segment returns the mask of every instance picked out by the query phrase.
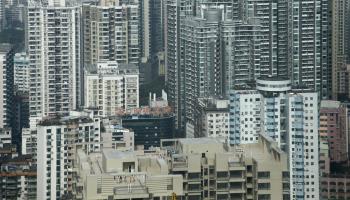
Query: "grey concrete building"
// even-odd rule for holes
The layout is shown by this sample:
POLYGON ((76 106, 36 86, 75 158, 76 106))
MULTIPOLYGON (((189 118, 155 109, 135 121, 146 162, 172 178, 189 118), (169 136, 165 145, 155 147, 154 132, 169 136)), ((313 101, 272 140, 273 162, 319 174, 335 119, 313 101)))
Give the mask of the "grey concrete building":
POLYGON ((107 61, 111 60, 120 63, 132 63, 138 65, 141 60, 141 42, 139 37, 140 33, 140 26, 139 21, 140 15, 139 6, 132 4, 121 4, 123 5, 107 6, 83 5, 82 11, 83 43, 84 54, 83 55, 83 61, 84 65, 95 64, 99 61, 107 61))
POLYGON ((14 51, 12 45, 3 43, 0 46, 0 88, 0 128, 8 128, 6 127, 12 128, 13 119, 14 115, 13 111, 14 107, 14 82, 13 84, 14 78, 14 63, 13 65, 14 51))

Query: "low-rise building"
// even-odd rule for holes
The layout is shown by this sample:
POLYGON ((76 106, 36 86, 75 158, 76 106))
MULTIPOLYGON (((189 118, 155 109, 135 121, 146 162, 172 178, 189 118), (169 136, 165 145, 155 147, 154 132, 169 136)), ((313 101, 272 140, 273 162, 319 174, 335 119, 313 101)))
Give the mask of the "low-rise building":
POLYGON ((73 193, 76 199, 146 199, 178 197, 191 200, 205 199, 289 199, 289 179, 287 155, 279 149, 277 143, 265 136, 260 136, 259 142, 254 144, 246 144, 232 148, 227 143, 215 138, 166 139, 161 141, 161 147, 142 151, 120 151, 113 149, 103 149, 102 153, 88 153, 78 150, 76 167, 77 175, 75 180, 77 186, 73 193))
POLYGON ((168 166, 164 159, 157 155, 143 155, 139 157, 136 152, 130 151, 119 151, 112 149, 105 149, 100 153, 94 153, 87 155, 82 151, 80 149, 77 154, 77 170, 78 170, 76 182, 77 188, 75 199, 84 199, 88 200, 101 199, 150 199, 170 196, 174 193, 181 195, 183 192, 182 187, 183 179, 181 175, 173 175, 168 173, 168 166))

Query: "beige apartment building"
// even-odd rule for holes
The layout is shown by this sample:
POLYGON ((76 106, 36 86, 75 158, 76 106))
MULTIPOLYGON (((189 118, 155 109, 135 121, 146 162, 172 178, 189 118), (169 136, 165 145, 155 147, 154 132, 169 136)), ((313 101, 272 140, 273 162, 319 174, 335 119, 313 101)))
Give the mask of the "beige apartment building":
POLYGON ((216 138, 177 139, 163 140, 160 148, 144 151, 120 151, 113 149, 104 149, 99 153, 92 153, 88 155, 79 149, 77 153, 77 163, 73 170, 77 172, 75 181, 76 185, 73 195, 77 199, 170 199, 176 196, 177 199, 195 200, 202 199, 262 199, 267 200, 282 199, 289 196, 289 174, 287 170, 287 155, 277 148, 277 144, 267 137, 261 136, 258 143, 252 144, 246 144, 233 148, 216 138))
POLYGON ((84 88, 84 103, 86 108, 98 109, 98 116, 107 116, 116 115, 121 110, 127 110, 139 107, 139 70, 137 66, 133 64, 119 64, 114 61, 102 61, 104 62, 99 62, 95 65, 86 66, 84 76, 85 85, 84 88))

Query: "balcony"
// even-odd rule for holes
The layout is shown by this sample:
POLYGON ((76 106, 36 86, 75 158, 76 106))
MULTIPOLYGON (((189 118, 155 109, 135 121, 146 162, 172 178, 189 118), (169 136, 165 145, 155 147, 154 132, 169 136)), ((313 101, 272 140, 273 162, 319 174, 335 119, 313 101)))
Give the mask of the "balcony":
POLYGON ((121 186, 114 188, 114 199, 121 199, 138 198, 149 198, 149 195, 147 190, 145 186, 139 185, 137 186, 121 186))
POLYGON ((172 170, 175 171, 186 171, 188 169, 188 165, 186 157, 182 156, 180 156, 174 155, 172 159, 172 170))

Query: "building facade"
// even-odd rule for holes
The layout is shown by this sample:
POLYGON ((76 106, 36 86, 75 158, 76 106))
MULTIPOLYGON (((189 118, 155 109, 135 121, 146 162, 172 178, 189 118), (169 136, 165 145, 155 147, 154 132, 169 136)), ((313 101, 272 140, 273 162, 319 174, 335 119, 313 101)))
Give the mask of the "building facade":
POLYGON ((211 98, 199 98, 198 101, 198 106, 196 109, 196 118, 194 132, 194 137, 222 137, 228 139, 229 137, 229 100, 223 100, 211 98))
POLYGON ((131 63, 139 66, 142 51, 141 47, 140 30, 140 9, 138 4, 129 4, 121 3, 112 6, 108 4, 105 6, 87 5, 83 5, 82 11, 83 43, 83 62, 85 66, 91 64, 97 64, 98 61, 107 61, 112 60, 121 63, 131 63))
POLYGON ((21 199, 36 200, 36 183, 37 185, 36 178, 37 172, 35 166, 35 161, 29 156, 21 156, 15 155, 17 151, 14 155, 1 157, 0 162, 0 199, 21 199))
POLYGON ((346 199, 350 198, 350 177, 346 176, 340 176, 342 175, 338 176, 321 177, 321 181, 320 185, 321 189, 321 198, 322 200, 331 199, 346 199))
POLYGON ((161 108, 141 108, 141 112, 137 110, 125 113, 120 115, 122 123, 121 126, 134 132, 135 146, 142 146, 146 149, 153 147, 160 147, 160 139, 169 139, 174 138, 175 134, 174 122, 175 118, 169 107, 161 108))
POLYGON ((12 127, 12 121, 14 116, 13 112, 14 106, 14 88, 13 84, 14 74, 13 76, 14 70, 13 60, 14 56, 14 51, 13 47, 9 44, 0 44, 0 77, 2 77, 0 80, 1 81, 0 86, 0 114, 1 112, 0 119, 0 128, 11 127, 12 127))
POLYGON ((16 53, 14 57, 14 84, 17 91, 28 92, 29 90, 29 57, 25 54, 27 53, 16 53))
POLYGON ((319 164, 318 133, 319 124, 318 119, 318 94, 308 89, 296 88, 292 88, 291 80, 280 78, 259 78, 253 87, 242 87, 232 91, 230 98, 230 144, 252 143, 256 142, 259 134, 265 134, 272 138, 276 141, 281 149, 288 153, 289 158, 290 180, 290 199, 314 199, 319 197, 319 164))
POLYGON ((79 150, 77 155, 78 179, 77 198, 92 199, 100 199, 110 196, 116 199, 136 199, 140 198, 149 199, 156 197, 189 199, 190 200, 201 199, 205 200, 213 198, 218 199, 285 199, 285 195, 289 192, 285 184, 288 176, 286 154, 279 150, 274 142, 263 137, 258 144, 248 144, 236 149, 227 149, 225 143, 213 138, 199 138, 197 139, 180 139, 162 140, 161 148, 157 148, 150 151, 120 151, 105 149, 100 153, 85 154, 79 150))
POLYGON ((122 110, 128 110, 140 107, 139 106, 139 71, 137 66, 133 64, 119 64, 116 62, 111 61, 107 62, 99 62, 95 65, 91 66, 86 66, 85 70, 84 79, 85 86, 84 87, 85 92, 84 94, 85 98, 84 99, 85 107, 90 108, 96 108, 98 111, 98 115, 105 116, 115 115, 122 110))
POLYGON ((109 117, 111 118, 106 118, 102 120, 103 124, 103 129, 101 133, 102 148, 110 148, 120 150, 133 150, 135 149, 135 145, 134 132, 133 132, 128 129, 122 127, 121 125, 121 121, 118 119, 113 119, 113 117, 109 117))
POLYGON ((73 186, 72 180, 73 172, 73 166, 76 149, 81 149, 87 152, 91 152, 100 151, 100 142, 101 136, 100 131, 100 119, 94 117, 89 114, 72 114, 70 116, 62 118, 50 118, 40 121, 36 129, 37 141, 37 195, 38 199, 58 199, 72 192, 73 186))
POLYGON ((65 7, 64 1, 58 2, 50 1, 47 6, 38 2, 30 1, 28 6, 27 23, 28 32, 26 35, 26 40, 28 49, 29 65, 30 70, 29 73, 30 116, 37 119, 58 113, 66 116, 70 110, 75 110, 80 106, 81 100, 81 88, 80 41, 80 8, 72 6, 65 7))
POLYGON ((346 42, 349 38, 347 27, 348 25, 347 19, 349 11, 348 9, 349 5, 348 1, 341 0, 339 1, 331 2, 329 6, 330 6, 331 10, 331 25, 332 29, 331 36, 331 49, 332 61, 331 59, 332 67, 332 99, 336 100, 340 97, 348 97, 349 92, 348 89, 349 87, 347 83, 347 78, 346 74, 347 68, 347 55, 348 51, 346 42))
POLYGON ((325 143, 328 147, 329 156, 330 162, 340 163, 345 162, 348 160, 349 129, 348 125, 349 121, 348 114, 348 109, 346 105, 340 103, 342 102, 336 101, 325 100, 321 101, 320 116, 320 143, 325 143))

